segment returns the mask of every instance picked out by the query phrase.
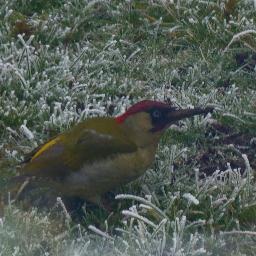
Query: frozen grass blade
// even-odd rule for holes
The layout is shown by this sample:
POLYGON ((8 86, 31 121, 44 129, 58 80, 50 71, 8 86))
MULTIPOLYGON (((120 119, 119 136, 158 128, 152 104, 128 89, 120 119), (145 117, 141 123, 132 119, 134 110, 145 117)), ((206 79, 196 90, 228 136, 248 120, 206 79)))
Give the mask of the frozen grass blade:
POLYGON ((125 216, 134 218, 143 222, 154 228, 157 228, 157 225, 156 225, 151 221, 144 217, 138 214, 131 211, 125 210, 124 211, 123 209, 122 214, 125 216))
POLYGON ((121 199, 126 199, 138 201, 147 205, 151 207, 161 216, 168 219, 168 218, 163 211, 156 206, 154 204, 147 200, 141 197, 127 194, 120 194, 118 195, 114 198, 118 200, 121 199))
POLYGON ((165 255, 185 256, 213 254, 232 255, 255 254, 254 231, 256 193, 253 178, 255 167, 255 104, 256 100, 255 81, 255 9, 252 1, 225 1, 233 4, 227 15, 224 14, 225 3, 221 1, 120 1, 116 4, 109 0, 97 1, 72 0, 60 5, 55 1, 38 1, 36 5, 29 1, 20 1, 8 0, 0 4, 0 186, 4 185, 8 178, 16 175, 15 165, 21 161, 24 155, 54 135, 67 129, 75 123, 93 116, 118 115, 127 107, 141 99, 153 99, 170 101, 183 108, 214 107, 215 111, 207 115, 184 120, 167 131, 159 147, 155 163, 145 175, 133 183, 118 190, 116 199, 125 201, 114 206, 113 215, 106 217, 102 211, 87 209, 79 229, 72 227, 77 217, 67 210, 61 199, 58 199, 57 216, 64 215, 65 225, 46 212, 32 210, 22 211, 13 203, 6 207, 0 234, 0 256, 18 255, 86 255, 97 256, 103 253, 107 256, 120 255, 160 256, 165 255), (137 204, 123 216, 119 205, 128 207, 137 204), (17 24, 29 25, 32 29, 25 30, 17 24), (118 236, 108 239, 115 230, 119 231, 118 236), (241 229, 250 233, 240 235, 241 229), (91 233, 83 226, 91 226, 91 233), (219 236, 219 231, 228 233, 219 236))
POLYGON ((113 238, 111 236, 95 227, 96 226, 90 225, 89 224, 88 229, 92 231, 96 234, 102 237, 113 240, 113 238))

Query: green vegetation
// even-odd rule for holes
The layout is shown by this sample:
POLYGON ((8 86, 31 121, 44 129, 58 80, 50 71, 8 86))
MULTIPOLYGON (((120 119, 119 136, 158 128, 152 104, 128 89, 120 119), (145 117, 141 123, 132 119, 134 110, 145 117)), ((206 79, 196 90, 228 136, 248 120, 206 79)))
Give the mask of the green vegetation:
POLYGON ((0 256, 15 255, 111 255, 255 255, 256 217, 256 195, 254 173, 256 169, 256 13, 255 1, 244 0, 208 1, 184 0, 125 1, 95 0, 46 1, 38 0, 0 0, 0 184, 3 188, 7 179, 17 173, 16 166, 29 151, 55 134, 90 116, 101 115, 116 115, 129 105, 143 98, 151 98, 170 101, 180 107, 212 105, 217 110, 211 115, 187 120, 167 131, 160 145, 154 166, 140 179, 113 192, 118 197, 115 201, 112 193, 106 197, 112 198, 113 215, 92 205, 85 205, 79 214, 69 216, 61 199, 52 207, 32 208, 33 202, 25 211, 17 204, 5 205, 5 215, 0 221, 0 256))

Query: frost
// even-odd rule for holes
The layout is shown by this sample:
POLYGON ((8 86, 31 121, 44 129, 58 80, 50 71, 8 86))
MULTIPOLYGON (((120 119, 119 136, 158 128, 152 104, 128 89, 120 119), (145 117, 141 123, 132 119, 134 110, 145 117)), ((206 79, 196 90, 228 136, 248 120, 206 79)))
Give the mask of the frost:
POLYGON ((223 51, 223 53, 226 53, 230 47, 234 42, 239 40, 243 37, 249 34, 256 34, 256 30, 250 29, 248 30, 246 30, 241 32, 234 35, 232 39, 229 43, 225 48, 223 51))
POLYGON ((58 225, 49 218, 47 211, 42 214, 36 211, 20 212, 13 204, 0 224, 0 255, 33 255, 42 251, 42 255, 127 255, 173 255, 177 256, 208 255, 223 249, 225 254, 238 255, 242 245, 255 247, 254 230, 240 231, 240 215, 255 206, 254 162, 251 155, 244 151, 245 147, 253 150, 256 139, 252 137, 248 143, 238 148, 234 140, 224 147, 217 144, 220 139, 230 140, 229 135, 222 131, 222 126, 218 132, 211 128, 223 123, 236 131, 255 126, 255 64, 236 55, 248 52, 253 60, 255 51, 255 0, 237 1, 234 12, 227 20, 224 16, 225 1, 160 0, 144 1, 142 5, 131 1, 120 1, 115 5, 109 0, 71 0, 60 6, 42 10, 42 15, 31 11, 32 6, 25 0, 18 6, 14 0, 8 0, 1 3, 0 56, 0 139, 1 173, 15 174, 15 167, 10 167, 7 161, 20 162, 24 154, 53 135, 66 130, 77 123, 94 116, 114 116, 124 112, 132 104, 142 99, 152 99, 169 101, 178 108, 214 106, 215 111, 205 117, 198 117, 173 124, 164 137, 158 148, 155 164, 137 181, 121 188, 122 194, 116 196, 118 203, 118 220, 112 226, 113 215, 101 216, 94 222, 94 214, 84 216, 90 228, 79 227, 73 221, 63 201, 58 197, 58 225), (219 166, 204 166, 214 168, 211 176, 200 175, 204 167, 199 164, 207 153, 202 150, 203 145, 210 148, 213 144, 220 162, 219 166), (32 28, 30 32, 15 31, 15 19, 25 12, 34 14, 23 16, 32 28), (222 230, 229 233, 217 235, 222 230), (233 251, 226 253, 227 248, 233 251))
POLYGON ((106 233, 100 230, 94 226, 93 225, 89 225, 88 228, 89 229, 99 235, 105 238, 110 239, 114 239, 106 233))
POLYGON ((189 22, 192 24, 196 24, 198 22, 193 18, 189 18, 189 22))
POLYGON ((34 137, 33 133, 29 130, 25 124, 21 125, 20 128, 21 133, 23 133, 29 140, 33 140, 34 138, 34 137))
POLYGON ((183 198, 187 199, 189 203, 194 203, 192 204, 198 205, 199 204, 199 200, 195 198, 192 194, 188 193, 184 193, 183 196, 183 198))

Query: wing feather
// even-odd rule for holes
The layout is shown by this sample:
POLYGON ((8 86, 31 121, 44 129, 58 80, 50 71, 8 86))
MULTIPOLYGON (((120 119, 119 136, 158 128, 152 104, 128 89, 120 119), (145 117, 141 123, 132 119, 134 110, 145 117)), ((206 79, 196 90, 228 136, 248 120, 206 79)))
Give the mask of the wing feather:
POLYGON ((106 132, 102 132, 102 126, 98 126, 101 128, 83 127, 78 127, 70 131, 62 134, 50 140, 46 143, 34 150, 24 161, 26 164, 22 171, 22 175, 48 177, 63 178, 73 172, 79 171, 82 166, 96 161, 100 161, 104 159, 113 157, 119 154, 136 152, 137 146, 129 140, 120 129, 116 134, 114 124, 110 123, 114 127, 106 132))
POLYGON ((56 144, 59 139, 57 135, 46 142, 44 144, 40 145, 33 150, 29 153, 25 155, 24 160, 20 163, 22 164, 27 163, 31 161, 47 150, 55 144, 56 144))

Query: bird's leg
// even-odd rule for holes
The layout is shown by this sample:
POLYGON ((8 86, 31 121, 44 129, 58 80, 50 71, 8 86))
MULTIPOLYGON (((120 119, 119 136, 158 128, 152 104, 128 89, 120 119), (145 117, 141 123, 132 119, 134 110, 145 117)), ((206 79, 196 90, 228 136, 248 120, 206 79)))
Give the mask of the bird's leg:
POLYGON ((105 210, 110 214, 113 212, 113 208, 108 199, 104 197, 101 199, 101 207, 105 210))
POLYGON ((107 213, 111 213, 113 210, 110 204, 109 205, 109 200, 104 196, 97 195, 93 197, 90 197, 88 200, 88 201, 96 206, 97 206, 102 209, 106 211, 107 213))

